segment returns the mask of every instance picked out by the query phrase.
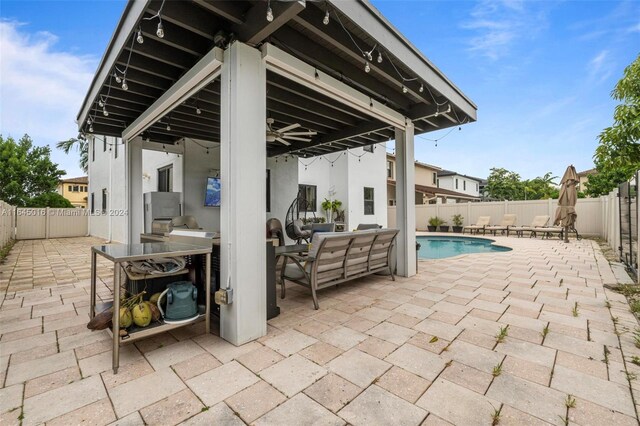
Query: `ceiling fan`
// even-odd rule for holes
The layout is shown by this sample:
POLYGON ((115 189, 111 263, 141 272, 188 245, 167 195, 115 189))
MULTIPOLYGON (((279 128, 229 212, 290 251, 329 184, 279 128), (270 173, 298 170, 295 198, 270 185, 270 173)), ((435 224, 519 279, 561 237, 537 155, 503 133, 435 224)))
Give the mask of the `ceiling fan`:
POLYGON ((301 126, 301 124, 297 123, 290 125, 280 129, 273 129, 274 119, 272 118, 267 118, 267 122, 266 141, 271 143, 276 141, 288 146, 291 145, 291 141, 311 142, 310 136, 314 136, 318 133, 314 131, 303 131, 293 132, 291 131, 301 126))

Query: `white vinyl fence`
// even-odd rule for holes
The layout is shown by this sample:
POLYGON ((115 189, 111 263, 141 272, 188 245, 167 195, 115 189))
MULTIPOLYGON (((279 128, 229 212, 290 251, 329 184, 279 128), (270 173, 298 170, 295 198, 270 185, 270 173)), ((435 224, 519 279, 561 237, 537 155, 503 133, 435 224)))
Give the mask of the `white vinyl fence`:
MULTIPOLYGON (((458 214, 464 216, 464 226, 474 224, 479 216, 491 216, 491 224, 499 224, 504 214, 517 214, 517 225, 529 225, 536 215, 550 215, 550 225, 554 218, 558 200, 532 200, 525 201, 484 202, 448 204, 438 204, 416 205, 416 228, 420 231, 427 230, 428 220, 432 217, 438 217, 446 221, 448 225, 452 225, 452 216, 458 214)), ((615 214, 617 207, 617 199, 614 193, 607 196, 596 198, 577 199, 576 211, 578 216, 576 228, 581 235, 598 236, 615 241, 616 229, 619 237, 619 226, 615 222, 619 216, 615 214)), ((388 209, 388 227, 396 227, 396 207, 391 205, 388 209)))
POLYGON ((4 247, 9 241, 15 238, 16 215, 16 211, 15 207, 8 204, 0 200, 0 248, 4 247))
POLYGON ((88 236, 88 210, 79 208, 16 208, 16 239, 20 240, 31 239, 41 239, 88 236))

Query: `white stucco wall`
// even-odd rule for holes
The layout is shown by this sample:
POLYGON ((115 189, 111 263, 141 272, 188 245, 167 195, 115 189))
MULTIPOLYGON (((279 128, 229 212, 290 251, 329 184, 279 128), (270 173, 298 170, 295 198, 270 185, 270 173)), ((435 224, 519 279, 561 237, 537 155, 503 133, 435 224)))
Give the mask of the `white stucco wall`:
POLYGON ((158 191, 158 169, 171 165, 173 165, 173 192, 183 192, 183 158, 174 153, 166 153, 161 151, 145 150, 143 152, 143 193, 150 192, 154 192, 158 191))
MULTIPOLYGON (((297 195, 298 187, 298 165, 295 159, 286 162, 281 160, 275 161, 275 158, 267 158, 267 167, 271 172, 270 188, 271 200, 271 207, 270 212, 267 212, 267 219, 274 218, 279 219, 284 228, 286 225, 286 214, 289 207, 297 195)), ((288 245, 294 242, 288 238, 285 230, 285 240, 288 245)))
POLYGON ((219 232, 220 230, 220 207, 205 207, 204 204, 206 183, 208 177, 212 177, 219 173, 220 165, 220 150, 218 146, 211 145, 208 155, 206 149, 194 143, 185 143, 184 165, 185 164, 183 175, 184 188, 183 195, 184 204, 183 208, 184 214, 194 216, 198 222, 199 226, 204 229, 219 232))
POLYGON ((386 226, 387 217, 386 151, 383 145, 376 145, 373 153, 365 152, 360 148, 350 150, 351 154, 347 152, 328 154, 317 159, 313 158, 302 158, 299 163, 299 184, 317 185, 317 196, 318 200, 316 215, 325 217, 325 212, 321 209, 321 204, 324 199, 329 197, 329 189, 336 190, 333 198, 342 201, 342 207, 345 211, 346 228, 351 230, 361 223, 378 223, 386 226), (364 215, 364 187, 374 187, 374 215, 364 215))
POLYGON ((438 176, 440 188, 452 190, 458 192, 472 196, 479 196, 479 182, 475 180, 459 175, 454 175, 450 176, 438 176), (458 181, 458 188, 456 188, 455 183, 456 178, 458 181), (465 181, 466 183, 466 190, 465 187, 465 181))
POLYGON ((96 212, 89 217, 89 231, 90 235, 117 242, 127 242, 127 213, 125 172, 126 156, 126 150, 119 138, 105 137, 108 145, 104 151, 103 136, 98 136, 94 138, 90 137, 88 172, 89 179, 88 200, 88 207, 91 208, 91 198, 93 193, 94 205, 96 212), (107 188, 107 209, 106 214, 102 214, 102 188, 107 188), (116 143, 118 144, 117 149, 118 157, 115 159, 116 143), (93 146, 95 142, 95 151, 93 146))

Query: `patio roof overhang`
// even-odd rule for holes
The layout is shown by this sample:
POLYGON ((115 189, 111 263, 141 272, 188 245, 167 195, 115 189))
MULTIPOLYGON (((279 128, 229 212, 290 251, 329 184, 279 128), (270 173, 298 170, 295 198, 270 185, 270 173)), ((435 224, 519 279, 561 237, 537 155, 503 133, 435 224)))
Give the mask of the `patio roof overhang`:
POLYGON ((266 146, 270 156, 291 153, 302 156, 312 156, 392 140, 399 116, 412 121, 415 133, 418 134, 476 121, 476 106, 410 43, 367 1, 271 1, 274 20, 266 20, 267 1, 193 1, 129 0, 92 82, 77 118, 80 131, 88 133, 90 119, 94 133, 122 137, 126 129, 128 135, 147 135, 152 141, 170 144, 183 138, 220 141, 220 85, 216 63, 231 39, 261 48, 267 64, 267 117, 274 118, 276 129, 299 122, 303 128, 318 132, 311 142, 294 142, 289 147, 277 143, 266 146), (306 65, 318 79, 353 93, 352 102, 346 103, 326 85, 318 84, 298 72, 306 65), (126 69, 127 91, 115 82, 114 72, 126 69), (191 87, 180 84, 183 80, 192 81, 195 73, 201 73, 200 85, 191 87), (157 14, 162 18, 164 37, 156 36, 157 14), (322 23, 327 9, 331 12, 329 26, 322 23), (142 45, 135 41, 139 28, 144 39, 142 45), (100 102, 107 104, 108 116, 103 115, 100 102), (373 60, 369 61, 363 51, 373 51, 373 60), (370 72, 365 72, 365 62, 369 63, 370 72), (383 62, 375 61, 379 51, 383 62), (145 117, 152 110, 156 116, 145 117), (158 108, 165 102, 167 109, 158 108))

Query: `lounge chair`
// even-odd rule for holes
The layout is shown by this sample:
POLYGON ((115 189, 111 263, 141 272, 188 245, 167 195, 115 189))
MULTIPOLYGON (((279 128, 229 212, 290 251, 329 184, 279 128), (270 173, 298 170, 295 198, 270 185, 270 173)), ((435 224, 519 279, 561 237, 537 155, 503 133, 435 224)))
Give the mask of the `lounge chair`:
POLYGON ((502 233, 506 233, 509 237, 509 228, 515 225, 517 219, 517 215, 513 214, 505 214, 499 225, 491 226, 486 226, 484 230, 485 232, 489 231, 495 236, 498 231, 502 233))
POLYGON ((490 216, 479 216, 477 220, 475 225, 470 225, 463 227, 463 235, 465 231, 466 230, 470 230, 469 231, 472 235, 475 231, 476 234, 480 232, 481 231, 485 234, 485 227, 489 225, 491 220, 490 216))
POLYGON ((537 229, 541 228, 546 226, 550 218, 550 215, 542 215, 538 216, 535 216, 532 221, 530 226, 516 226, 510 227, 509 232, 515 232, 518 237, 521 237, 525 231, 527 231, 534 235, 537 229))
POLYGON ((541 233, 543 240, 545 237, 550 238, 554 234, 558 234, 558 238, 562 239, 564 235, 564 227, 554 226, 549 227, 541 227, 534 230, 531 234, 532 237, 537 237, 537 233, 541 233))

